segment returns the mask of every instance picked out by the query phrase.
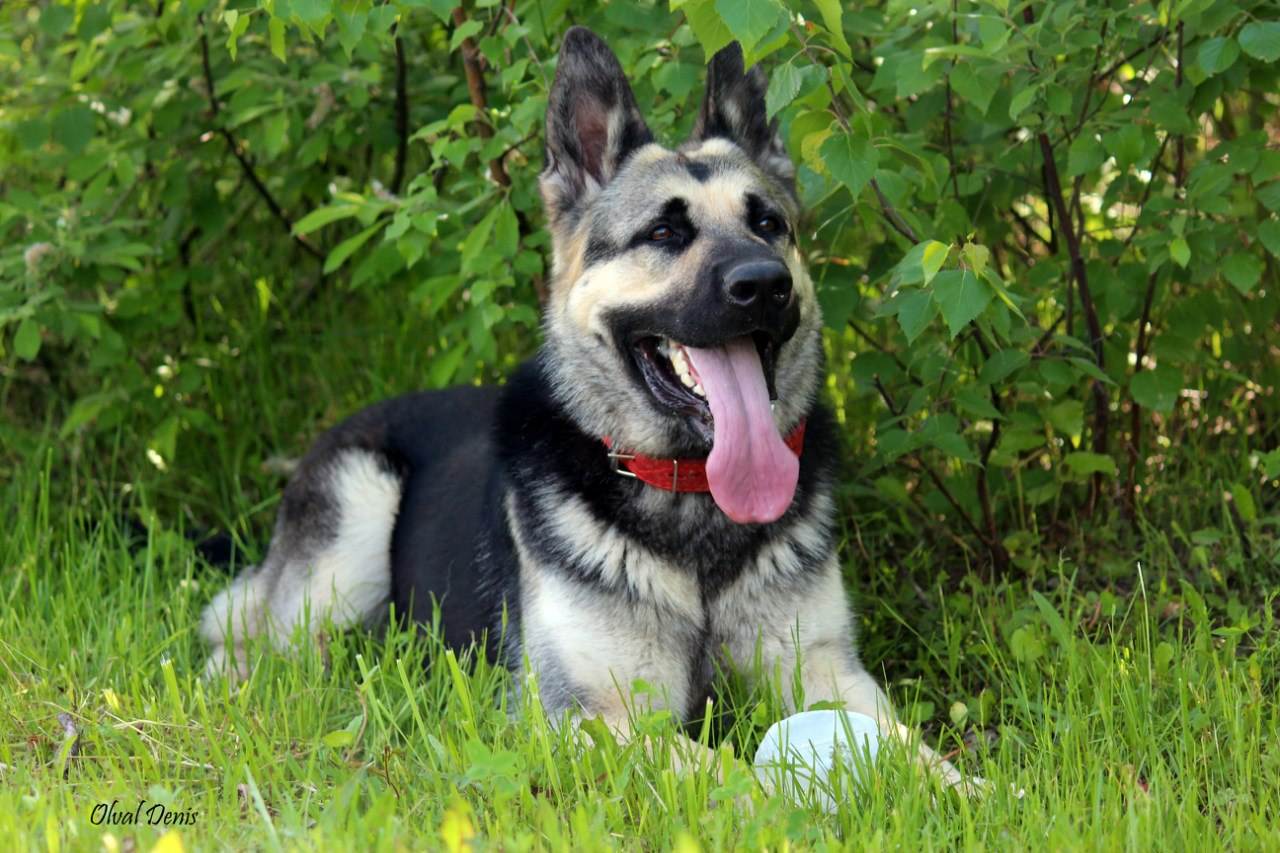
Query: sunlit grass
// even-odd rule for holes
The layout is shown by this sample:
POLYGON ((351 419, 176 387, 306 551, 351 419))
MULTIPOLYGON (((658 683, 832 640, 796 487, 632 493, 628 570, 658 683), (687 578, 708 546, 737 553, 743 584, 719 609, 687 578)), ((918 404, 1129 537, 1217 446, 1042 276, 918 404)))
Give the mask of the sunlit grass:
MULTIPOLYGON (((109 494, 88 492, 81 508, 67 513, 49 504, 48 474, 33 466, 2 492, 10 527, 0 546, 4 596, 0 608, 0 762, 0 835, 27 847, 148 849, 172 829, 188 848, 429 849, 470 842, 477 849, 592 849, 700 845, 706 849, 805 847, 906 848, 945 846, 1064 849, 1272 847, 1280 843, 1280 718, 1274 698, 1280 651, 1272 598, 1239 611, 1214 607, 1179 575, 1172 550, 1156 548, 1130 583, 1102 598, 1072 582, 1076 568, 1062 561, 1040 587, 973 583, 930 605, 912 591, 882 598, 862 594, 865 657, 873 668, 888 657, 897 677, 891 688, 908 718, 922 719, 935 746, 992 783, 990 796, 973 802, 939 790, 889 750, 866 785, 846 785, 836 814, 762 795, 745 767, 730 764, 725 777, 674 774, 666 751, 619 745, 590 724, 578 738, 550 726, 529 699, 513 699, 508 675, 479 662, 452 659, 424 632, 348 633, 331 637, 325 658, 313 644, 289 660, 262 650, 254 677, 238 689, 199 679, 203 650, 193 630, 201 607, 226 578, 198 561, 184 536, 158 527, 134 540, 113 520, 109 494), (141 802, 196 821, 179 827, 94 825, 94 806, 114 802, 130 813, 141 802), (910 655, 885 644, 909 625, 910 655), (912 615, 912 607, 929 610, 931 622, 912 615)), ((710 724, 692 730, 747 757, 780 709, 776 698, 730 686, 710 724)), ((674 743, 675 726, 661 715, 639 723, 662 743, 674 743)), ((867 568, 850 564, 855 582, 867 568)))

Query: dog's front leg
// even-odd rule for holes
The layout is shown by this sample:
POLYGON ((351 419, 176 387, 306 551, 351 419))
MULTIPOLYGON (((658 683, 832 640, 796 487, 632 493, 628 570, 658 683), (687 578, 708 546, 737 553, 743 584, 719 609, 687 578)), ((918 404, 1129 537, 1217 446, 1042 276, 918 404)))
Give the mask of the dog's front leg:
POLYGON ((717 624, 743 626, 736 630, 722 630, 732 664, 749 676, 758 649, 765 675, 777 673, 783 689, 783 697, 791 712, 800 711, 790 686, 799 683, 805 705, 820 702, 841 703, 845 710, 864 714, 874 719, 883 738, 897 740, 915 752, 918 763, 950 786, 957 786, 969 794, 978 784, 965 779, 953 765, 921 741, 919 735, 897 720, 886 694, 862 665, 855 651, 852 614, 846 600, 838 565, 834 558, 809 583, 780 585, 765 592, 758 588, 729 589, 717 604, 717 624))
MULTIPOLYGON (((682 719, 691 703, 693 653, 700 638, 697 622, 669 609, 658 608, 545 571, 525 579, 521 641, 529 670, 535 674, 541 703, 552 720, 601 718, 619 742, 628 743, 643 737, 634 727, 635 716, 666 709, 682 719)), ((682 735, 674 739, 670 760, 679 773, 715 767, 716 752, 682 735)), ((654 742, 645 736, 642 747, 657 760, 654 742)))

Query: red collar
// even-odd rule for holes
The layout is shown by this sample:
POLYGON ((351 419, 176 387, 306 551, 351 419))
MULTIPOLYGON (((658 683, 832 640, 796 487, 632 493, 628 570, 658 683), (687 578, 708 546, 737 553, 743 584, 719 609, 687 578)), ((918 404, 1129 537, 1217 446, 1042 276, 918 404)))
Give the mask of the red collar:
MULTIPOLYGON (((609 456, 616 470, 625 476, 631 476, 659 489, 684 493, 710 491, 706 473, 706 459, 660 459, 637 454, 610 452, 609 456), (619 469, 619 463, 626 471, 619 469)), ((802 452, 806 423, 803 419, 786 438, 785 443, 798 457, 802 452)), ((610 437, 603 437, 603 444, 612 451, 614 445, 610 437)))

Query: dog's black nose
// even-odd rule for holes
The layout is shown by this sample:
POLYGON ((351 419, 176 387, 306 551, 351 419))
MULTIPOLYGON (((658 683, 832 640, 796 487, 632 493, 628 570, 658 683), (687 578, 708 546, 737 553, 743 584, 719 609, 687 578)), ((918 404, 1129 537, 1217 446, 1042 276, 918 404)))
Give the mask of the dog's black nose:
POLYGON ((792 280, 788 268, 780 261, 774 259, 746 261, 733 266, 724 274, 723 291, 726 299, 730 304, 756 312, 777 310, 786 306, 790 300, 792 289, 792 280))

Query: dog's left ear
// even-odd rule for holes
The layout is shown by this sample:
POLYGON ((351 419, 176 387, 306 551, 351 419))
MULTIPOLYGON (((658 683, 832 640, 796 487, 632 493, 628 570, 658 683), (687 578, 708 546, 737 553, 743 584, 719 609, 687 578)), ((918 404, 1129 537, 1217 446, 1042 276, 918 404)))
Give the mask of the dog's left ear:
POLYGON ((567 31, 563 39, 555 79, 549 96, 546 123, 545 167, 539 179, 549 219, 553 222, 574 210, 613 178, 628 156, 638 148, 652 141, 652 135, 641 115, 633 93, 617 58, 603 40, 585 27, 575 26, 567 31))
POLYGON ((718 51, 708 65, 706 92, 691 139, 699 141, 715 137, 725 138, 743 149, 769 174, 776 178, 790 191, 794 188, 795 168, 777 131, 777 122, 768 122, 765 98, 768 80, 758 64, 746 71, 741 46, 735 41, 718 51))

